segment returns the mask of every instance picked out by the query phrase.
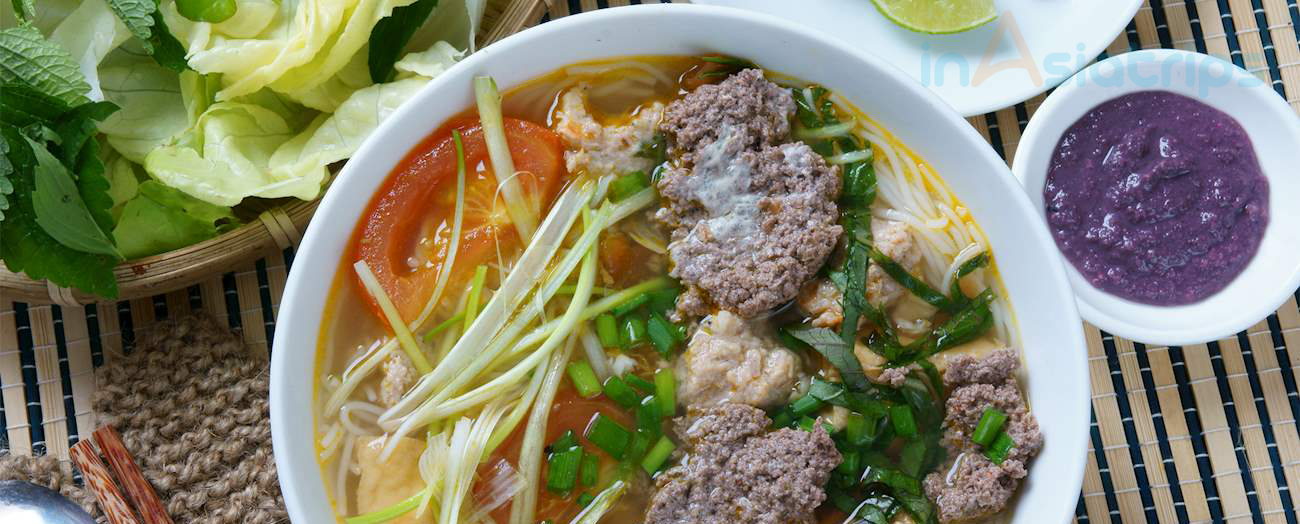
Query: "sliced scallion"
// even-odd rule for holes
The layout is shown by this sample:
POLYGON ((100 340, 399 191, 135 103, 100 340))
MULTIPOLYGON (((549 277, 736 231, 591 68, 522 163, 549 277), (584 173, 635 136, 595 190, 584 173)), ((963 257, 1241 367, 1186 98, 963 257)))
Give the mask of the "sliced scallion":
POLYGON ((613 308, 612 313, 616 316, 620 317, 633 311, 650 301, 650 295, 644 292, 633 297, 627 301, 613 308))
POLYGON ((480 305, 481 296, 486 279, 488 266, 484 265, 479 265, 476 269, 471 281, 471 286, 465 309, 463 329, 467 331, 477 317, 480 305))
POLYGON ((577 446, 563 451, 552 453, 548 461, 547 482, 547 489, 553 492, 562 493, 570 491, 575 487, 583 454, 583 450, 577 446))
POLYGON ((587 440, 616 459, 622 459, 632 438, 632 432, 618 423, 601 413, 597 413, 588 425, 585 434, 587 440))
POLYGON ((1007 419, 1007 415, 996 408, 990 407, 984 410, 971 436, 971 440, 982 447, 987 447, 996 439, 1007 419))
POLYGON ((810 394, 797 399, 791 406, 791 409, 796 416, 801 416, 808 415, 818 410, 824 405, 823 401, 810 394))
POLYGON ((425 343, 432 343, 434 337, 461 322, 465 319, 466 315, 465 311, 461 311, 448 318, 436 326, 424 335, 424 339, 425 343))
POLYGON ((672 416, 676 413, 675 394, 675 388, 676 384, 674 375, 672 370, 668 368, 657 369, 654 375, 655 391, 655 395, 658 400, 659 414, 661 418, 667 418, 672 416))
POLYGON ((660 430, 660 402, 656 395, 649 395, 642 399, 640 404, 635 411, 635 416, 638 429, 649 431, 657 434, 660 430))
POLYGON ((652 312, 647 323, 647 333, 652 344, 658 353, 666 359, 671 358, 674 350, 679 342, 677 332, 674 326, 660 312, 652 312))
POLYGON ((1000 433, 996 439, 984 451, 984 456, 994 463, 1000 465, 1007 457, 1010 451, 1015 445, 1014 441, 1005 431, 1000 433))
POLYGON ((650 475, 654 475, 664 465, 671 454, 677 448, 667 436, 662 436, 646 454, 641 463, 643 470, 650 475))
POLYGON ((609 187, 611 198, 615 202, 623 200, 641 191, 650 187, 650 179, 643 171, 635 171, 615 178, 611 181, 609 187))
POLYGON ((917 436, 918 432, 918 428, 911 408, 906 405, 899 404, 890 406, 889 413, 891 423, 897 435, 904 438, 913 438, 917 436))
POLYGON ((644 344, 647 336, 647 328, 645 319, 631 314, 624 319, 620 331, 620 337, 623 347, 627 349, 635 348, 644 344))
POLYGON ((599 456, 589 452, 584 452, 582 458, 579 471, 579 481, 581 485, 589 487, 595 485, 598 479, 599 469, 599 456))
POLYGON ((603 385, 603 390, 606 396, 625 409, 630 409, 640 404, 641 398, 624 380, 617 376, 612 376, 607 379, 603 385))
POLYGON ((487 76, 479 76, 474 79, 474 87, 478 111, 494 174, 508 213, 520 236, 526 242, 537 228, 537 203, 524 194, 522 186, 515 177, 516 171, 505 133, 501 104, 501 98, 494 80, 487 76))
POLYGON ((628 373, 623 376, 623 380, 629 385, 647 394, 652 394, 655 390, 655 385, 650 381, 631 373, 628 373))
POLYGON ((595 320, 597 334, 602 346, 606 348, 613 348, 620 347, 621 343, 619 335, 617 321, 614 315, 608 313, 604 313, 597 316, 595 320))
POLYGON ((602 390, 600 383, 589 363, 584 360, 578 360, 569 363, 566 367, 566 371, 570 379, 579 395, 584 398, 590 398, 600 394, 602 390))

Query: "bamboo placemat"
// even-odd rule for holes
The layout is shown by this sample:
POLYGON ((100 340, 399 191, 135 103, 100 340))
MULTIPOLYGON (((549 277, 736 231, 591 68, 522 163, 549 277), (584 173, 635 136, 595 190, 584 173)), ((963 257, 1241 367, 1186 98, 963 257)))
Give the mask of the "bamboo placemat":
MULTIPOLYGON (((1087 469, 1076 513, 1077 523, 1198 523, 1205 522, 1297 524, 1300 492, 1300 441, 1296 421, 1300 414, 1300 310, 1294 297, 1279 310, 1238 336, 1209 344, 1183 347, 1148 347, 1086 327, 1094 409, 1087 469)), ((275 317, 293 252, 288 250, 182 290, 150 298, 80 307, 32 306, 0 298, 0 448, 18 453, 51 453, 66 460, 69 446, 94 427, 94 414, 89 410, 94 368, 132 351, 135 340, 160 320, 203 309, 226 321, 257 354, 265 356, 275 328, 275 317)), ((1300 22, 1296 0, 1225 0, 1171 1, 1149 0, 1106 54, 1161 47, 1201 51, 1227 59, 1261 77, 1300 111, 1300 49, 1295 28, 1300 22)), ((1027 121, 1042 100, 1042 95, 1008 109, 969 119, 1004 158, 1011 158, 1027 121)), ((557 0, 542 21, 586 10, 640 2, 624 0, 557 0)))

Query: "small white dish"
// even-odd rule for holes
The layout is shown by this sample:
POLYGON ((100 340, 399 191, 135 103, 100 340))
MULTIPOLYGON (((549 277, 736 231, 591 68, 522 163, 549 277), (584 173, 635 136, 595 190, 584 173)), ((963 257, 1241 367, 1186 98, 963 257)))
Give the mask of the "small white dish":
POLYGON ((1050 89, 1083 68, 1122 32, 1144 1, 1140 0, 996 0, 999 19, 967 32, 943 35, 922 34, 900 27, 883 16, 869 0, 691 0, 695 3, 727 6, 763 12, 806 25, 885 59, 931 90, 964 116, 977 116, 1019 103, 1050 89), (1017 63, 1021 60, 1034 65, 1030 68, 1017 63))
POLYGON ((318 338, 329 289, 357 222, 387 175, 408 152, 444 121, 474 105, 472 77, 491 74, 503 91, 576 62, 642 55, 693 55, 720 53, 751 59, 770 70, 826 86, 857 106, 923 158, 941 175, 978 221, 990 244, 1017 320, 1025 365, 1024 386, 1046 441, 1015 501, 1009 524, 1065 524, 1073 519, 1085 466, 1091 403, 1085 340, 1069 284, 1050 237, 1001 158, 969 124, 934 95, 882 59, 809 28, 757 13, 713 7, 663 4, 604 9, 555 20, 511 36, 467 57, 433 80, 380 125, 337 175, 306 231, 287 282, 278 317, 271 365, 270 415, 276 463, 285 504, 292 521, 299 523, 336 522, 316 456, 314 429, 318 338))
POLYGON ((1231 64, 1207 55, 1177 50, 1161 49, 1131 52, 1094 64, 1057 88, 1034 114, 1024 133, 1013 162, 1013 173, 1020 179, 1041 218, 1046 219, 1043 192, 1050 159, 1064 132, 1088 111, 1108 100, 1137 91, 1162 90, 1192 97, 1235 118, 1251 138, 1261 169, 1269 182, 1269 221, 1257 253, 1240 275, 1219 292, 1199 302, 1180 306, 1157 306, 1128 301, 1095 288, 1067 261, 1067 269, 1083 319, 1112 334, 1141 342, 1162 345, 1186 345, 1208 342, 1233 335, 1264 319, 1288 299, 1300 283, 1300 207, 1292 204, 1300 198, 1300 177, 1294 176, 1300 163, 1300 118, 1264 81, 1231 64))

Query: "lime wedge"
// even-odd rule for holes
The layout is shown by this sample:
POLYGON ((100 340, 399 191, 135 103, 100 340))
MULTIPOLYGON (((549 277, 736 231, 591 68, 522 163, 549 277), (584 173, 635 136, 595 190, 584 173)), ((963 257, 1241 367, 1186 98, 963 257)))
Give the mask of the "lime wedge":
POLYGON ((993 0, 871 0, 882 14, 895 23, 909 30, 925 33, 938 34, 956 33, 973 29, 994 20, 998 15, 993 0))

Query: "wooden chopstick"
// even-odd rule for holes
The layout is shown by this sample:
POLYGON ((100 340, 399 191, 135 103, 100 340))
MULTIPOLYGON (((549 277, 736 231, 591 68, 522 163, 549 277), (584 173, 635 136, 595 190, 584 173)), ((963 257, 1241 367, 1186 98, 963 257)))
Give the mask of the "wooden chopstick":
POLYGON ((70 448, 70 457, 81 471, 85 485, 93 492, 100 506, 111 524, 138 524, 136 517, 114 482, 112 477, 95 449, 91 439, 82 439, 70 448))
POLYGON ((115 430, 110 426, 104 426, 94 432, 93 437, 126 493, 146 524, 173 524, 156 492, 145 478, 115 430))
POLYGON ((86 485, 95 495, 98 502, 111 524, 140 524, 135 512, 141 516, 145 524, 173 524, 156 492, 145 478, 115 430, 108 425, 94 431, 91 438, 81 440, 72 446, 70 455, 73 461, 81 471, 86 485), (118 487, 119 482, 135 508, 126 501, 118 487), (108 462, 107 467, 101 459, 101 452, 108 462), (115 483, 110 466, 117 479, 115 483))

